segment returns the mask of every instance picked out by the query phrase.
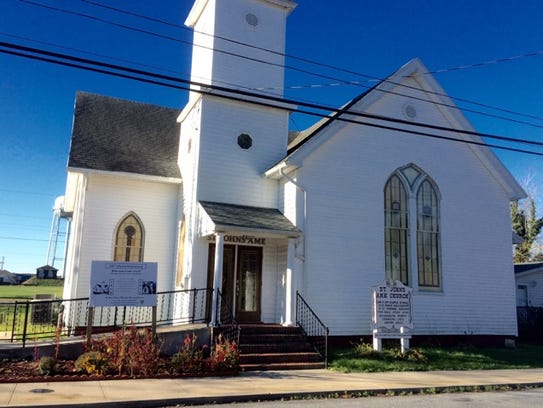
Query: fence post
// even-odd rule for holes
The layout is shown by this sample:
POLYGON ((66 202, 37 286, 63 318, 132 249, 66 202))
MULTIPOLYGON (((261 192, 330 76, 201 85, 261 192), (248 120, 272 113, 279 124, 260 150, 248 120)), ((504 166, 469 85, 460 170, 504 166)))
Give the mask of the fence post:
POLYGON ((191 323, 193 324, 195 320, 196 308, 196 303, 197 293, 195 288, 190 290, 193 292, 192 301, 192 310, 191 323))
POLYGON ((23 348, 25 348, 26 342, 27 328, 28 322, 29 306, 30 302, 26 300, 25 304, 26 308, 25 311, 25 315, 23 331, 23 348))
POLYGON ((16 325, 17 311, 17 307, 18 303, 16 300, 15 303, 13 317, 12 325, 11 338, 11 343, 13 343, 15 330, 16 325))
POLYGON ((90 306, 88 307, 87 316, 87 327, 86 334, 87 342, 87 346, 90 346, 92 335, 92 331, 94 312, 94 307, 90 306))

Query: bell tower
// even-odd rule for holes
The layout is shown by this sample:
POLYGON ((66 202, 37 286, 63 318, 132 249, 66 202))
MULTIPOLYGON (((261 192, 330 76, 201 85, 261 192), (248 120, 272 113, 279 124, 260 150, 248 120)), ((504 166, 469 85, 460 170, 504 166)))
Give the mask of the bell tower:
POLYGON ((286 18, 297 5, 291 0, 196 0, 185 24, 194 29, 194 40, 191 77, 193 81, 214 85, 243 89, 273 88, 282 94, 284 71, 283 67, 284 61, 286 18))
MULTIPOLYGON (((231 95, 215 90, 216 86, 262 94, 272 89, 275 96, 282 96, 284 83, 284 59, 286 24, 287 17, 297 5, 292 0, 196 0, 184 24, 194 29, 191 80, 206 85, 203 90, 216 95, 198 93, 199 87, 194 85, 187 105, 180 116, 181 126, 180 160, 183 161, 184 147, 190 152, 189 162, 193 164, 189 178, 195 183, 190 193, 196 201, 212 201, 262 207, 276 207, 278 198, 277 182, 263 177, 263 173, 287 154, 289 107, 272 108, 254 104, 255 97, 233 96, 244 100, 233 100, 231 95)), ((183 174, 183 179, 187 181, 187 174, 183 174)))

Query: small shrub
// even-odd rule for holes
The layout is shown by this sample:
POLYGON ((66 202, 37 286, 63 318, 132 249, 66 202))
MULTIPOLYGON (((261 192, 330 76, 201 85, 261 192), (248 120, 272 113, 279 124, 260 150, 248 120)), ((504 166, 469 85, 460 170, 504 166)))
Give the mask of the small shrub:
POLYGON ((103 375, 109 373, 110 369, 109 363, 107 358, 101 352, 97 351, 89 351, 80 355, 77 359, 74 364, 75 369, 79 372, 83 372, 90 375, 103 375))
POLYGON ((210 356, 210 361, 211 369, 215 371, 235 371, 239 370, 239 350, 235 342, 223 339, 222 335, 219 335, 210 356))
POLYGON ((354 344, 354 351, 357 357, 361 358, 372 359, 380 359, 381 355, 378 351, 374 350, 373 345, 368 343, 362 342, 354 344))
POLYGON ((205 362, 203 349, 198 346, 197 341, 197 336, 193 333, 191 337, 187 334, 185 337, 183 344, 178 352, 171 357, 171 365, 173 370, 178 373, 189 373, 193 374, 197 373, 201 373, 205 371, 207 367, 206 360, 205 362))
POLYGON ((158 371, 160 364, 160 346, 148 328, 140 330, 134 325, 116 332, 111 336, 91 341, 90 351, 97 351, 103 354, 109 361, 111 366, 119 375, 126 374, 133 376, 141 375, 146 376, 154 374, 158 371))
POLYGON ((52 357, 47 356, 43 356, 39 359, 38 366, 38 370, 40 374, 45 376, 52 375, 55 373, 56 367, 57 364, 55 359, 52 357))
POLYGON ((428 362, 428 357, 419 349, 414 348, 406 350, 403 354, 400 349, 395 349, 393 355, 395 360, 401 360, 420 363, 427 364, 428 362))

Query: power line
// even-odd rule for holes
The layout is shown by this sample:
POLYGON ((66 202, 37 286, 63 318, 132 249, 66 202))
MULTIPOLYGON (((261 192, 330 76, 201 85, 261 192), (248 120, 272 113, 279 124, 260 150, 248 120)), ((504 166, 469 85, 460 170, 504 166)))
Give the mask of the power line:
POLYGON ((43 242, 47 242, 49 241, 48 239, 44 239, 26 238, 19 237, 5 236, 0 236, 0 239, 9 240, 29 241, 43 242))
POLYGON ((481 67, 491 65, 527 58, 529 58, 543 55, 543 50, 539 50, 541 51, 536 51, 518 55, 514 56, 501 58, 482 62, 463 65, 447 68, 430 71, 425 72, 425 74, 430 74, 443 73, 462 70, 481 67))
POLYGON ((411 127, 419 127, 496 139, 511 142, 542 146, 541 142, 499 136, 476 132, 420 123, 414 123, 405 120, 385 117, 347 110, 343 108, 338 109, 320 105, 264 95, 186 80, 134 69, 52 52, 36 49, 15 44, 0 42, 0 46, 18 50, 18 51, 0 49, 0 52, 64 66, 105 74, 155 85, 159 85, 176 89, 195 92, 206 95, 272 108, 293 111, 309 115, 394 131, 483 146, 529 154, 543 156, 542 153, 470 140, 460 139, 402 128, 398 128, 369 122, 361 122, 341 117, 342 114, 381 121, 405 124, 411 127), (286 108, 284 104, 305 106, 313 109, 333 111, 332 115, 286 108), (139 75, 148 76, 155 79, 144 78, 120 72, 109 71, 102 68, 113 69, 139 75), (52 59, 53 55, 56 58, 61 58, 94 66, 79 65, 74 63, 52 59), (159 81, 158 79, 181 83, 185 85, 173 84, 159 81), (47 56, 25 54, 19 51, 31 52, 47 56), (195 89, 186 85, 197 86, 204 89, 195 89), (258 99, 247 99, 246 97, 258 99), (272 102, 263 102, 263 100, 272 102))
MULTIPOLYGON (((347 85, 353 85, 352 81, 342 79, 321 74, 315 72, 284 64, 275 63, 215 48, 204 46, 176 38, 137 28, 91 15, 48 5, 29 0, 18 0, 21 2, 36 6, 86 18, 110 25, 137 32, 185 44, 215 51, 227 55, 248 60, 254 62, 275 66, 322 78, 328 80, 339 81, 347 85)), ((228 39, 224 37, 218 36, 214 37, 249 47, 259 49, 278 55, 298 60, 307 63, 319 66, 333 69, 378 81, 384 82, 414 90, 419 90, 419 88, 393 81, 388 78, 384 79, 368 75, 322 63, 312 61, 308 59, 297 57, 260 47, 233 40, 228 39)), ((378 89, 378 91, 424 102, 464 111, 484 116, 539 128, 543 128, 543 125, 539 125, 532 123, 463 107, 463 109, 453 104, 449 104, 442 102, 434 101, 396 92, 390 90, 378 89)), ((528 115, 472 101, 466 99, 453 97, 440 93, 432 91, 428 91, 427 93, 439 96, 445 96, 463 102, 498 110, 512 114, 531 117, 532 119, 543 120, 543 118, 531 115, 528 115)), ((370 89, 370 87, 360 84, 358 86, 370 89)), ((156 20, 146 16, 138 15, 142 18, 147 18, 156 20)), ((126 11, 118 8, 117 11, 121 12, 126 11)), ((136 13, 127 12, 128 14, 137 15, 136 13)), ((97 5, 99 3, 86 2, 97 5)), ((116 9, 108 6, 105 8, 116 9)), ((205 33, 201 33, 211 36, 211 34, 205 33)))
POLYGON ((0 188, 0 192, 6 192, 10 193, 21 194, 36 195, 41 196, 54 197, 54 195, 50 194, 42 193, 27 191, 16 190, 6 189, 0 188))
MULTIPOLYGON (((193 31, 197 33, 232 43, 267 52, 280 56, 317 66, 335 70, 341 72, 363 77, 370 81, 382 81, 396 85, 413 89, 409 85, 393 82, 386 78, 381 78, 330 64, 320 62, 277 51, 247 43, 231 39, 223 36, 215 35, 196 30, 192 30, 182 25, 173 23, 160 19, 93 1, 89 0, 79 0, 82 2, 123 14, 129 15, 168 26, 188 31, 193 31)), ((505 62, 523 58, 538 56, 543 54, 543 50, 481 63, 477 63, 451 68, 425 72, 422 74, 442 73, 456 70, 472 68, 505 62)), ((446 96, 452 99, 503 112, 538 120, 543 120, 543 118, 539 116, 527 114, 466 99, 443 94, 436 92, 428 92, 440 96, 446 96)), ((357 81, 342 82, 347 85, 365 86, 357 81)), ((336 86, 340 84, 335 83, 324 86, 336 86)), ((432 104, 434 102, 426 100, 432 104)))

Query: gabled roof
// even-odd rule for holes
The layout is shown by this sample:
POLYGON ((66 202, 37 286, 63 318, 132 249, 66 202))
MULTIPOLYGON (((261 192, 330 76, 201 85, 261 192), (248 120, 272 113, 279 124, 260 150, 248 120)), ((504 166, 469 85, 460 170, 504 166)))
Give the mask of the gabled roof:
POLYGON ((260 233, 264 233, 277 234, 291 236, 299 236, 300 232, 278 209, 248 206, 214 202, 200 201, 200 204, 213 223, 215 231, 220 231, 224 232, 233 231, 250 231, 260 233))
MULTIPOLYGON (((279 178, 283 173, 288 173, 301 166, 304 160, 308 156, 323 143, 350 123, 338 120, 339 118, 354 119, 348 114, 355 112, 365 114, 378 102, 384 97, 391 93, 406 98, 405 91, 396 93, 395 88, 410 77, 416 80, 417 84, 416 91, 424 93, 426 99, 435 104, 449 123, 451 128, 473 132, 475 130, 433 77, 419 59, 415 58, 403 66, 393 74, 346 104, 337 112, 321 120, 305 131, 299 133, 296 138, 289 143, 287 156, 281 161, 265 172, 266 177, 279 178)), ((527 197, 525 192, 489 147, 471 144, 467 144, 468 148, 472 151, 500 184, 510 200, 516 200, 527 197)), ((479 136, 455 132, 451 137, 468 141, 484 142, 479 136)), ((400 123, 405 121, 384 125, 407 130, 411 126, 416 126, 416 123, 400 123)), ((378 125, 377 119, 355 118, 359 121, 378 125)), ((433 132, 429 129, 421 129, 429 133, 433 132)))
POLYGON ((177 162, 179 141, 179 125, 176 121, 179 110, 83 92, 78 92, 76 96, 72 135, 68 165, 71 170, 81 169, 114 172, 121 172, 172 178, 181 178, 177 162))

